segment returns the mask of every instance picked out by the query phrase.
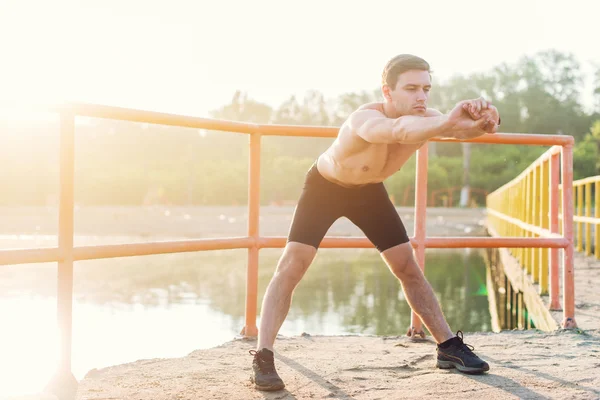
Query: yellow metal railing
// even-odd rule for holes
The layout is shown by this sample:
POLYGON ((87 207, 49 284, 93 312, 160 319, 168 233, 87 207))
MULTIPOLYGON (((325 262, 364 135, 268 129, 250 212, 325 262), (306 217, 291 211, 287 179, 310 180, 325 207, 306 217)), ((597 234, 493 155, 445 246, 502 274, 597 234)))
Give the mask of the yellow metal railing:
MULTIPOLYGON (((591 256, 593 251, 596 258, 600 260, 600 200, 599 196, 600 190, 600 175, 577 180, 573 182, 573 189, 575 204, 573 220, 576 225, 575 246, 576 251, 583 252, 588 256, 591 256), (594 227, 593 232, 594 239, 592 237, 592 227, 594 227), (594 210, 592 216, 592 209, 594 210)), ((562 215, 560 215, 561 225, 562 227, 562 215)))
MULTIPOLYGON (((571 304, 575 293, 569 293, 573 288, 572 251, 584 252, 589 256, 594 252, 596 259, 600 258, 600 176, 590 177, 572 182, 572 168, 564 167, 571 164, 572 146, 559 147, 554 146, 541 156, 517 177, 487 196, 488 225, 494 236, 532 238, 564 238, 570 240, 569 246, 564 247, 563 268, 563 279, 564 295, 571 304), (564 192, 563 185, 572 189, 564 192), (570 157, 565 162, 564 157, 570 157)), ((533 281, 539 285, 539 291, 541 295, 550 294, 550 310, 559 310, 561 306, 559 300, 559 265, 558 248, 539 248, 521 247, 508 249, 533 281)), ((565 307, 570 306, 565 299, 565 307)))
MULTIPOLYGON (((565 204, 572 204, 572 194, 559 191, 560 183, 560 172, 562 172, 562 182, 572 182, 572 168, 565 168, 565 157, 571 158, 572 147, 561 148, 555 145, 542 155, 518 176, 492 193, 487 197, 488 227, 494 236, 532 238, 552 238, 558 240, 572 240, 572 228, 565 231, 559 224, 559 216, 566 213, 559 214, 559 208, 565 204), (563 158, 563 169, 560 164, 561 153, 563 158), (567 201, 560 201, 564 195, 567 201)), ((560 310, 559 291, 558 248, 539 248, 524 247, 507 249, 515 257, 524 270, 539 287, 540 294, 550 294, 550 309, 560 310)), ((572 259, 573 242, 562 248, 566 249, 566 258, 572 259)), ((565 263, 565 279, 572 280, 573 272, 565 263)), ((564 293, 570 297, 572 293, 564 293)))

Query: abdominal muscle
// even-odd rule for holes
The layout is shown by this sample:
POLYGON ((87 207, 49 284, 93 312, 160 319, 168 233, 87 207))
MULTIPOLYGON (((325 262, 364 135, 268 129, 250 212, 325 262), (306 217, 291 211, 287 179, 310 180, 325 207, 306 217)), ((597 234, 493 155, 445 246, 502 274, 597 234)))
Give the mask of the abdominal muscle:
POLYGON ((356 187, 374 183, 382 182, 386 177, 382 175, 387 155, 387 151, 380 151, 381 155, 373 158, 366 154, 356 154, 347 158, 342 157, 338 158, 328 152, 321 155, 317 161, 317 168, 322 176, 327 180, 345 187, 356 187), (383 164, 380 159, 384 160, 383 164))

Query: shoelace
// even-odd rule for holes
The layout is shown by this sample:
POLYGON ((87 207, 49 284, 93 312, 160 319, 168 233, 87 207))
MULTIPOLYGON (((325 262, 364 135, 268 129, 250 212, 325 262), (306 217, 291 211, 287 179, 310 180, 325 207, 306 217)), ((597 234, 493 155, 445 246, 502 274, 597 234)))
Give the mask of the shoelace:
POLYGON ((267 374, 275 373, 274 359, 266 359, 261 356, 256 350, 249 350, 249 354, 253 355, 261 372, 267 374))
POLYGON ((465 353, 470 355, 474 355, 475 354, 471 351, 474 350, 474 346, 464 343, 463 338, 463 332, 459 330, 458 332, 457 330, 456 336, 459 340, 461 344, 460 350, 465 353))

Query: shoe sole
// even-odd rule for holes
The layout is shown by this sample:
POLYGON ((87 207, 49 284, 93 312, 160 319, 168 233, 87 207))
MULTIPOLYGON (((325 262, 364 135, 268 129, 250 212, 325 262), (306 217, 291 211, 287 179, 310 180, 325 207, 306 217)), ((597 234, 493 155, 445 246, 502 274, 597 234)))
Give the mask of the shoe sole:
POLYGON ((265 386, 256 384, 253 378, 251 376, 250 380, 254 385, 255 389, 262 391, 275 391, 282 390, 285 386, 285 384, 277 385, 273 385, 265 386))
POLYGON ((454 361, 449 361, 437 360, 436 366, 441 369, 451 369, 455 368, 461 372, 469 374, 481 374, 485 372, 489 371, 489 366, 481 368, 469 367, 463 366, 462 364, 453 362, 454 361))

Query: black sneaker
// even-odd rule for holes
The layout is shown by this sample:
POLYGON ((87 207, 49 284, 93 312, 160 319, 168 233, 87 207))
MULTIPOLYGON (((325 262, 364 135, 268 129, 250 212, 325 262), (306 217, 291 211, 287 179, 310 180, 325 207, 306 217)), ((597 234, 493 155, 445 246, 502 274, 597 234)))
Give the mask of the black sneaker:
POLYGON ((261 351, 250 350, 249 353, 254 356, 253 365, 253 373, 250 378, 251 382, 254 383, 256 389, 264 391, 275 391, 283 389, 285 385, 275 370, 274 361, 274 353, 264 347, 261 351))
POLYGON ((456 337, 452 339, 449 346, 445 348, 441 348, 438 344, 437 349, 437 367, 443 369, 448 369, 455 368, 462 372, 472 374, 480 374, 489 370, 489 365, 473 353, 473 347, 463 342, 463 335, 462 331, 458 331, 456 337))

